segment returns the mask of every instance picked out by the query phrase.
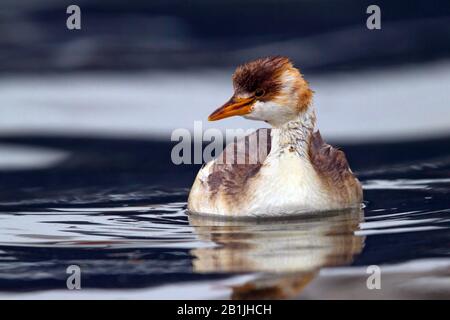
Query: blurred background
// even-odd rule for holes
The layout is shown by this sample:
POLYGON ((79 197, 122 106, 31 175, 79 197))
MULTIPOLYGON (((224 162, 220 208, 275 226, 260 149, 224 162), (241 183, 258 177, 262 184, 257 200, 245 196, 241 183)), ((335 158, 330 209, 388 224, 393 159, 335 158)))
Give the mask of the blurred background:
POLYGON ((321 131, 328 140, 354 142, 419 139, 450 135, 450 108, 449 104, 450 72, 450 2, 446 0, 418 1, 295 0, 226 1, 186 0, 120 1, 3 0, 0 5, 0 136, 39 135, 151 138, 167 139, 174 128, 193 129, 193 120, 204 120, 204 127, 235 128, 259 128, 262 124, 236 118, 213 123, 206 123, 207 115, 226 100, 232 92, 231 75, 237 65, 255 58, 270 55, 287 55, 300 68, 316 93, 315 100, 321 131), (67 30, 66 25, 66 7, 76 3, 81 9, 81 30, 67 30), (366 28, 367 8, 371 3, 381 7, 381 30, 370 30, 366 28))
MULTIPOLYGON (((449 298, 449 280, 450 206, 450 0, 359 1, 355 0, 215 0, 141 0, 0 0, 0 298, 14 298, 11 292, 29 291, 34 299, 39 290, 60 289, 52 298, 75 297, 66 288, 66 266, 74 264, 83 267, 83 288, 110 289, 156 287, 155 293, 144 297, 216 297, 214 289, 226 287, 215 280, 231 277, 235 271, 249 272, 238 263, 250 260, 254 272, 278 266, 277 262, 297 261, 298 271, 325 269, 304 293, 305 298, 349 297, 368 298, 430 297, 449 298), (174 165, 171 160, 171 132, 179 127, 193 130, 195 120, 203 120, 203 128, 259 128, 266 124, 236 117, 209 123, 206 117, 232 95, 231 75, 238 64, 266 55, 286 55, 299 67, 315 92, 314 101, 323 138, 343 149, 365 190, 364 222, 347 218, 304 221, 287 226, 272 224, 227 231, 227 227, 199 228, 189 220, 185 210, 188 192, 200 165, 174 165), (366 290, 366 265, 394 265, 383 270, 383 291, 366 290), (81 30, 68 30, 66 8, 73 3, 81 7, 81 30), (381 8, 381 30, 368 30, 366 8, 374 3, 381 8), (224 260, 239 264, 221 269, 213 258, 218 247, 225 250, 224 260), (256 251, 246 251, 248 240, 256 244, 256 251), (195 264, 205 266, 212 274, 194 268, 195 264), (339 264, 351 265, 347 269, 335 268, 339 264), (173 285, 169 291, 157 286, 173 285), (191 283, 181 291, 180 283, 191 283), (258 256, 263 263, 251 262, 258 256), (244 240, 242 247, 233 241, 244 240)), ((281 278, 281 288, 302 284, 303 280, 281 278)), ((117 296, 140 295, 142 291, 117 291, 117 296)), ((106 296, 106 290, 93 295, 106 296)))

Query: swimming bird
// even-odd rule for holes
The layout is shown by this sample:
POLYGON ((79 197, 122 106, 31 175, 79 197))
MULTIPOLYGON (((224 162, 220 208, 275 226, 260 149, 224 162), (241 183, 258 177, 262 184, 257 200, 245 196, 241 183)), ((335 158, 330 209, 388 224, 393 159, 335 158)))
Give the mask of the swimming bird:
POLYGON ((199 171, 191 189, 188 200, 188 211, 193 213, 226 216, 230 217, 265 216, 312 213, 356 207, 361 205, 363 195, 360 183, 351 170, 346 159, 344 152, 325 143, 316 127, 316 116, 312 101, 313 92, 300 72, 287 57, 276 56, 254 60, 238 67, 232 76, 234 92, 230 100, 211 114, 207 120, 214 121, 233 116, 242 116, 247 119, 264 121, 271 125, 272 129, 260 129, 249 135, 228 145, 218 157, 204 165, 199 171))

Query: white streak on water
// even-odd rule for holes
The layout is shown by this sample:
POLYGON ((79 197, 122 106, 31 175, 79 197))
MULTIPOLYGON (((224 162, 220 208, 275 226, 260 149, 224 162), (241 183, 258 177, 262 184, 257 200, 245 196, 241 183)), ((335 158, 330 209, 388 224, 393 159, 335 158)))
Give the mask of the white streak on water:
POLYGON ((381 190, 386 189, 399 190, 406 189, 404 190, 425 189, 429 189, 431 184, 450 183, 450 178, 443 178, 439 179, 407 179, 385 180, 387 179, 379 180, 368 180, 362 183, 365 190, 381 190))
MULTIPOLYGON (((157 136, 168 138, 174 128, 185 128, 193 130, 194 120, 203 120, 204 128, 241 128, 245 129, 263 127, 263 123, 236 118, 210 123, 206 121, 207 115, 229 98, 232 93, 231 70, 226 71, 150 73, 130 74, 102 73, 30 76, 11 76, 0 78, 0 95, 2 99, 2 108, 0 114, 0 134, 49 133, 85 135, 99 135, 119 137, 142 137, 157 136)), ((448 104, 450 81, 450 62, 441 62, 432 64, 373 71, 353 72, 321 76, 306 76, 316 93, 314 101, 318 112, 319 127, 326 138, 360 141, 375 140, 390 140, 402 138, 420 138, 450 133, 450 110, 448 104)))
POLYGON ((51 167, 66 159, 70 153, 54 149, 26 146, 20 145, 0 144, 0 170, 8 170, 41 169, 51 167))
POLYGON ((356 231, 354 235, 363 236, 373 235, 390 234, 400 233, 413 232, 429 231, 433 230, 446 229, 445 227, 429 226, 421 226, 419 227, 395 228, 384 229, 376 230, 366 230, 356 231))

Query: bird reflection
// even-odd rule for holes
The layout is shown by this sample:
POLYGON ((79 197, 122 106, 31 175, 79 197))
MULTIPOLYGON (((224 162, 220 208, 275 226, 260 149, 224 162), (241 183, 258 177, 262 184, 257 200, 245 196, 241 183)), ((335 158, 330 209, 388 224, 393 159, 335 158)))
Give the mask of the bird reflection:
POLYGON ((243 220, 227 220, 202 216, 190 215, 189 220, 201 240, 208 240, 214 243, 214 247, 192 249, 194 271, 199 273, 214 272, 239 273, 256 271, 259 275, 255 280, 233 287, 232 299, 264 299, 289 298, 297 296, 308 283, 312 281, 321 268, 326 267, 351 264, 355 255, 362 251, 364 244, 364 238, 354 235, 364 217, 363 209, 353 209, 314 216, 281 219, 243 220))

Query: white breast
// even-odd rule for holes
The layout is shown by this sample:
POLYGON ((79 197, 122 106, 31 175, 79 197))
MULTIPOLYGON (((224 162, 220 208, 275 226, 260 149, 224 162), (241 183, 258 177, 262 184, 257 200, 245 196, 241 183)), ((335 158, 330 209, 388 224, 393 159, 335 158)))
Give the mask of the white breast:
POLYGON ((255 215, 261 216, 266 215, 291 214, 296 213, 326 210, 330 207, 329 195, 324 192, 320 179, 309 161, 299 157, 294 153, 288 151, 277 157, 269 157, 261 169, 259 174, 255 178, 249 185, 251 197, 248 203, 248 214, 255 215))
POLYGON ((337 209, 338 207, 333 198, 323 186, 322 182, 310 162, 306 159, 286 150, 282 155, 269 155, 257 175, 248 180, 243 193, 234 197, 221 192, 212 197, 207 182, 213 162, 208 163, 198 174, 190 193, 188 204, 188 209, 193 212, 212 215, 235 216, 271 216, 308 213, 337 209))

